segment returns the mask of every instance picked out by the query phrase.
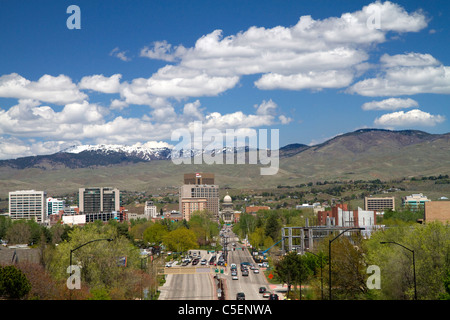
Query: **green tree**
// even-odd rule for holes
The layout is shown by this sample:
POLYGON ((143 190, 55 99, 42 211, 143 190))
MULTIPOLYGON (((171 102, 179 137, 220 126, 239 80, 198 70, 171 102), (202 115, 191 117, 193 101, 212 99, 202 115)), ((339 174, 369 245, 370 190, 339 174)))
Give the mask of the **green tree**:
POLYGON ((174 230, 170 232, 164 236, 163 241, 169 250, 174 251, 180 252, 184 252, 190 249, 194 248, 198 246, 196 234, 191 230, 184 227, 179 228, 174 230))
POLYGON ((6 266, 4 267, 0 267, 0 296, 2 296, 11 299, 20 299, 27 295, 31 288, 31 284, 22 271, 14 266, 6 266))
POLYGON ((270 237, 276 241, 280 238, 280 234, 281 226, 280 222, 278 220, 276 213, 271 213, 266 221, 264 231, 266 236, 270 237))
POLYGON ((145 243, 151 243, 149 244, 159 245, 163 240, 166 235, 167 235, 168 231, 166 227, 159 223, 156 223, 144 230, 143 237, 145 243))
POLYGON ((446 273, 449 269, 450 245, 450 228, 438 222, 391 228, 373 233, 370 239, 365 243, 368 263, 380 266, 381 273, 381 290, 377 290, 375 298, 390 300, 405 300, 414 298, 414 281, 412 252, 394 244, 380 244, 380 242, 388 242, 392 241, 400 244, 415 252, 416 285, 418 299, 429 299, 434 300, 439 299, 441 295, 446 293, 445 282, 446 273))
POLYGON ((48 269, 57 280, 66 280, 68 276, 67 269, 69 266, 70 254, 70 250, 78 247, 92 240, 113 238, 113 242, 102 241, 98 241, 90 243, 73 252, 72 257, 72 264, 79 264, 81 267, 81 277, 82 285, 85 284, 94 289, 103 288, 110 290, 114 288, 126 286, 125 277, 128 268, 140 268, 139 251, 126 237, 118 235, 117 229, 110 225, 92 223, 82 227, 75 228, 71 231, 69 240, 61 242, 58 246, 53 249, 49 248, 52 257, 48 257, 48 269), (126 268, 120 265, 118 260, 126 258, 126 268))

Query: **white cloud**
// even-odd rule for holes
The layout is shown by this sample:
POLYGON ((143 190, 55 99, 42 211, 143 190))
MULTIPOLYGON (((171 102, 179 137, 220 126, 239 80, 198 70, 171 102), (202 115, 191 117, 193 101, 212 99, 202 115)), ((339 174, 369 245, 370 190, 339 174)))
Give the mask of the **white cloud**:
POLYGON ((385 100, 377 101, 373 101, 365 103, 360 107, 364 110, 395 110, 405 108, 418 107, 418 102, 410 98, 405 99, 397 98, 390 98, 385 100))
POLYGON ((174 61, 180 57, 185 53, 186 49, 182 45, 173 47, 165 40, 163 41, 157 41, 153 42, 152 48, 147 47, 147 46, 141 49, 140 56, 145 57, 152 59, 164 60, 170 62, 174 61))
POLYGON ((131 58, 127 57, 127 52, 125 51, 119 51, 121 50, 117 47, 111 51, 109 55, 117 58, 125 62, 131 61, 131 58))
POLYGON ((401 6, 387 1, 383 3, 375 2, 355 12, 343 14, 339 17, 333 17, 321 20, 315 20, 310 16, 301 16, 297 24, 291 27, 278 26, 271 28, 251 27, 234 35, 224 36, 222 30, 216 30, 199 38, 191 49, 181 46, 173 47, 165 41, 155 42, 150 50, 147 46, 141 50, 141 56, 168 61, 180 61, 177 65, 167 66, 161 69, 147 81, 148 92, 155 95, 170 96, 193 96, 216 95, 235 86, 242 75, 262 74, 261 78, 254 83, 259 89, 288 89, 292 90, 332 88, 340 88, 348 86, 366 63, 368 56, 367 51, 372 45, 386 41, 385 35, 389 32, 416 32, 428 26, 425 17, 421 12, 408 13, 401 6), (369 28, 368 22, 374 14, 380 15, 380 28, 369 28), (205 85, 205 81, 214 85, 215 90, 205 85))
POLYGON ((380 57, 380 61, 383 65, 383 67, 389 68, 402 66, 409 67, 434 66, 442 64, 430 54, 422 54, 413 52, 409 52, 411 53, 392 55, 384 54, 380 57))
POLYGON ((0 76, 0 97, 22 99, 31 99, 51 103, 62 105, 68 103, 81 101, 87 98, 87 95, 80 91, 70 78, 64 75, 60 75, 56 77, 49 75, 44 75, 36 81, 31 81, 23 77, 16 73, 12 73, 12 74, 0 76))
POLYGON ((120 80, 122 76, 121 74, 115 74, 109 77, 106 77, 102 75, 98 75, 86 76, 82 78, 78 85, 82 89, 87 89, 96 91, 104 93, 118 93, 120 90, 120 80))
POLYGON ((348 70, 343 70, 339 71, 335 70, 328 70, 330 71, 316 72, 313 71, 303 74, 283 75, 271 73, 263 75, 260 79, 255 82, 256 87, 266 90, 277 89, 285 89, 294 90, 309 89, 320 90, 326 88, 339 88, 347 86, 353 81, 353 73, 348 70))
POLYGON ((408 53, 409 54, 390 56, 385 54, 380 58, 382 71, 377 77, 363 80, 356 83, 347 90, 350 93, 356 93, 365 96, 389 96, 410 95, 422 93, 450 94, 450 67, 440 64, 435 58, 428 54, 408 53))
POLYGON ((418 109, 414 109, 407 112, 401 111, 382 115, 381 117, 375 119, 374 124, 386 127, 399 127, 422 126, 434 126, 445 121, 445 117, 440 115, 433 115, 429 113, 422 111, 418 109))

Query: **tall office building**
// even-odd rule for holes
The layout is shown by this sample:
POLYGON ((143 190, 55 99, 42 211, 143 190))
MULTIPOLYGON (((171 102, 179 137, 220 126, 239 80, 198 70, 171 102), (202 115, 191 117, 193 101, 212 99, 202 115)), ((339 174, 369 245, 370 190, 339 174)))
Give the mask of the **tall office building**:
POLYGON ((79 188, 79 210, 80 214, 97 213, 107 213, 116 212, 120 211, 120 192, 117 188, 103 187, 93 187, 91 188, 79 188))
POLYGON ((184 184, 188 184, 201 185, 203 184, 208 185, 214 185, 214 174, 212 173, 187 173, 189 174, 184 174, 184 184))
POLYGON ((53 214, 59 214, 59 211, 65 209, 65 202, 64 200, 60 200, 55 198, 50 197, 46 199, 47 215, 49 216, 53 214))
POLYGON ((395 211, 395 197, 365 197, 364 204, 364 210, 371 211, 383 212, 388 209, 395 211))
POLYGON ((9 192, 9 215, 11 219, 24 219, 28 220, 32 219, 39 223, 43 223, 46 219, 46 215, 45 200, 46 193, 44 191, 26 190, 19 191, 9 192))
POLYGON ((199 203, 204 201, 199 199, 206 199, 206 210, 210 211, 214 215, 214 219, 218 219, 219 211, 219 186, 214 184, 214 174, 210 173, 193 173, 193 174, 184 174, 184 182, 185 184, 180 187, 179 201, 180 207, 180 212, 183 216, 183 204, 185 210, 194 206, 204 206, 199 203))

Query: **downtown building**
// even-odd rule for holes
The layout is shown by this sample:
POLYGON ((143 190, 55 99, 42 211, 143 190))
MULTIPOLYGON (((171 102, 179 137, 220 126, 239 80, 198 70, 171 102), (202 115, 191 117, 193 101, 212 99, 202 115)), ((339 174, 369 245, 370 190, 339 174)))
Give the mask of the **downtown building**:
POLYGON ((26 190, 17 191, 9 192, 9 217, 14 220, 24 219, 27 220, 34 220, 38 223, 44 223, 46 220, 46 200, 45 202, 46 194, 44 191, 26 190))
POLYGON ((395 197, 365 197, 364 200, 364 210, 368 211, 372 211, 383 212, 386 210, 390 210, 395 211, 395 197))
POLYGON ((179 198, 179 209, 183 219, 189 221, 191 214, 195 211, 207 210, 213 214, 214 220, 218 220, 219 216, 219 186, 214 183, 214 174, 210 173, 192 173, 184 175, 184 184, 180 187, 179 198))
POLYGON ((120 209, 120 193, 119 189, 115 188, 105 187, 94 187, 90 188, 79 188, 79 210, 80 214, 95 213, 105 213, 118 212, 120 209))

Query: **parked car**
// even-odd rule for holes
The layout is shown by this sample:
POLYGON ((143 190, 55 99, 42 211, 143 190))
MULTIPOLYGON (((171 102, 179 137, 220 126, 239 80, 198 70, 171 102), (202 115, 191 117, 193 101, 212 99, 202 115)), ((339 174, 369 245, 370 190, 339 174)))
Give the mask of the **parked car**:
POLYGON ((245 294, 242 292, 238 292, 236 295, 236 300, 245 300, 245 294))
POLYGON ((269 298, 271 294, 268 292, 264 292, 263 294, 263 298, 269 298))

